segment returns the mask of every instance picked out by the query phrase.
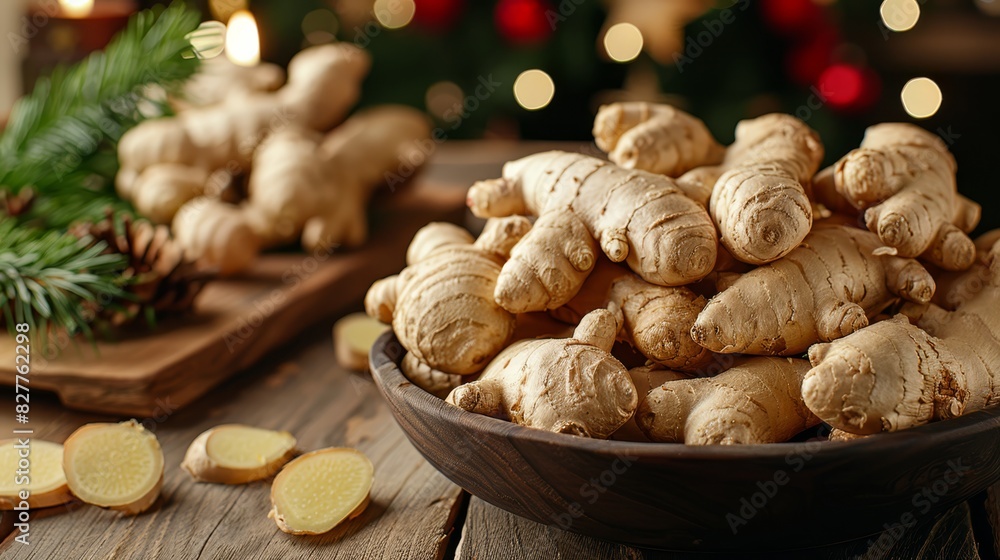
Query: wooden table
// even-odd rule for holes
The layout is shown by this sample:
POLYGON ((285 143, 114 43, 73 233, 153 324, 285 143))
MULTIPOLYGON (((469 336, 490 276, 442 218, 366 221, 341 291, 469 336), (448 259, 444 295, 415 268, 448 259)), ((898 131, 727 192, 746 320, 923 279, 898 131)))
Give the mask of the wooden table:
MULTIPOLYGON (((557 559, 679 559, 708 557, 644 550, 599 541, 520 519, 463 492, 423 460, 396 425, 368 375, 345 371, 336 366, 330 333, 332 320, 310 327, 292 343, 185 408, 141 420, 157 434, 166 456, 166 475, 160 502, 147 512, 134 518, 80 504, 33 512, 28 546, 15 542, 12 516, 2 515, 0 559, 227 559, 362 558, 557 559), (269 483, 230 486, 196 483, 179 468, 186 447, 201 431, 229 421, 292 431, 304 451, 329 446, 353 446, 365 452, 377 467, 371 506, 359 517, 320 537, 295 537, 281 533, 267 516, 269 508, 269 483)), ((1000 488, 999 484, 990 491, 898 536, 887 535, 807 552, 759 555, 759 558, 996 559, 1000 540, 1000 488)), ((524 151, 525 147, 452 145, 442 149, 433 173, 445 178, 493 176, 500 170, 498 162, 524 151)), ((118 421, 122 418, 64 410, 53 395, 33 393, 31 426, 36 438, 61 441, 82 424, 94 421, 118 421)), ((13 411, 0 411, 0 434, 14 430, 13 411)), ((360 310, 360 303, 342 312, 360 310)), ((14 405, 9 392, 4 402, 14 405)))

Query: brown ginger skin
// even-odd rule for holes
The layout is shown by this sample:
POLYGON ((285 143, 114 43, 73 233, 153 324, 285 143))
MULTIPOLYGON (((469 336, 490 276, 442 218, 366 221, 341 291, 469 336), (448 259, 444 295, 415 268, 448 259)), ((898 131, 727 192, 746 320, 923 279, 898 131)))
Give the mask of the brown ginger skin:
MULTIPOLYGON (((485 217, 530 214, 545 218, 548 213, 570 210, 585 227, 587 234, 598 243, 604 253, 614 262, 624 262, 646 281, 661 285, 682 285, 701 279, 711 271, 715 262, 717 246, 715 229, 705 209, 686 196, 670 178, 641 171, 624 169, 608 162, 579 154, 554 151, 537 154, 507 163, 504 167, 502 179, 478 182, 468 192, 468 204, 476 216, 485 217)), ((547 255, 544 248, 524 249, 525 263, 537 265, 557 258, 573 262, 577 249, 590 243, 580 228, 563 228, 567 236, 573 235, 574 241, 562 240, 563 252, 547 255)), ((582 282, 581 275, 574 275, 567 288, 558 292, 574 293, 582 282)))
POLYGON ((516 424, 549 431, 602 439, 606 439, 631 418, 637 405, 637 394, 626 369, 610 352, 620 325, 620 317, 606 309, 599 309, 585 316, 571 338, 524 340, 511 345, 491 361, 478 380, 459 386, 448 395, 447 402, 471 412, 507 419, 516 424))
POLYGON ((696 342, 715 352, 766 355, 798 355, 816 342, 836 340, 867 326, 870 320, 899 297, 917 303, 927 303, 933 295, 935 284, 929 273, 915 260, 889 255, 874 255, 881 243, 875 235, 860 229, 835 225, 817 225, 802 245, 780 260, 760 267, 738 277, 724 290, 712 298, 698 316, 690 334, 696 342))
MULTIPOLYGON (((205 175, 216 170, 248 169, 254 149, 271 132, 289 126, 325 131, 341 120, 360 95, 361 81, 371 65, 367 54, 353 45, 333 44, 305 49, 294 57, 290 63, 287 84, 274 92, 254 92, 210 106, 189 109, 176 116, 146 121, 125 133, 118 144, 120 170, 116 178, 116 187, 123 198, 132 200, 140 197, 137 181, 150 168, 163 164, 174 164, 199 168, 205 175)), ((155 183, 164 188, 164 183, 161 179, 155 183)), ((161 221, 169 221, 170 217, 160 216, 161 221)))
POLYGON ((694 168, 722 163, 726 149, 718 143, 701 120, 669 105, 640 102, 621 102, 602 106, 595 119, 593 133, 597 146, 608 154, 610 160, 621 167, 632 169, 639 169, 672 177, 677 177, 694 168))
POLYGON ((171 228, 178 246, 182 248, 186 258, 196 262, 200 268, 215 271, 224 276, 237 274, 246 270, 254 263, 260 251, 261 243, 245 215, 238 207, 207 197, 199 197, 186 202, 174 216, 171 228))
POLYGON ((621 165, 677 176, 676 185, 692 199, 707 205, 720 234, 722 245, 738 259, 751 264, 762 264, 776 260, 796 247, 809 232, 812 224, 812 205, 807 195, 811 180, 823 158, 823 147, 817 134, 800 120, 790 115, 771 114, 741 122, 736 126, 736 141, 723 151, 700 121, 669 106, 625 103, 603 107, 595 122, 594 133, 599 147, 608 151, 612 160, 621 165))
POLYGON ((708 301, 686 287, 667 287, 652 285, 629 273, 613 281, 608 298, 622 309, 624 320, 623 334, 632 345, 650 360, 667 368, 683 371, 696 371, 712 362, 714 358, 712 352, 696 343, 691 336, 691 328, 708 301))
POLYGON ((852 335, 828 344, 818 344, 809 349, 809 357, 813 366, 803 385, 803 396, 810 409, 834 428, 860 435, 901 430, 938 420, 951 418, 1000 403, 1000 286, 1000 241, 996 241, 988 255, 989 277, 986 285, 950 312, 933 305, 922 308, 911 306, 904 311, 917 318, 915 326, 903 315, 872 325, 852 335))
POLYGON ((516 313, 553 309, 564 305, 577 294, 595 265, 597 258, 597 245, 577 216, 568 208, 547 213, 538 218, 530 230, 513 248, 509 259, 503 268, 497 282, 496 301, 507 310, 516 313))
MULTIPOLYGON (((647 364, 629 369, 629 374, 641 403, 644 398, 651 390, 668 382, 684 379, 691 379, 693 376, 668 369, 664 369, 660 366, 647 364)), ((630 420, 615 432, 610 439, 622 441, 647 442, 651 441, 638 426, 635 414, 630 420)))
MULTIPOLYGON (((771 114, 739 122, 736 128, 736 140, 727 150, 724 162, 718 169, 721 173, 712 190, 709 209, 719 231, 722 245, 737 259, 752 264, 763 264, 776 260, 796 248, 809 232, 812 225, 812 206, 806 194, 806 190, 823 157, 823 147, 817 134, 800 120, 789 115, 771 114)), ((690 181, 689 177, 681 177, 678 182, 690 181)))
POLYGON ((845 156, 818 176, 817 180, 823 183, 817 190, 827 191, 834 190, 856 209, 863 210, 867 227, 878 235, 882 242, 904 257, 921 257, 947 270, 963 270, 971 266, 975 258, 975 248, 967 235, 979 222, 981 206, 957 194, 956 163, 946 144, 938 136, 912 124, 900 123, 883 123, 868 128, 860 147, 845 156))
POLYGON ((485 230, 474 243, 463 229, 450 224, 433 223, 421 229, 414 238, 407 253, 408 265, 400 274, 377 281, 370 288, 365 299, 366 312, 373 317, 391 325, 402 346, 419 360, 432 368, 448 374, 466 375, 478 372, 510 341, 515 328, 515 316, 497 304, 493 295, 502 264, 512 246, 530 229, 530 221, 518 216, 488 221, 485 230))
POLYGON ((640 402, 635 422, 651 441, 706 445, 758 444, 783 442, 820 422, 803 403, 801 393, 802 380, 809 368, 809 361, 791 358, 757 357, 744 360, 715 377, 669 381, 650 391, 640 402))
POLYGON ((418 167, 425 159, 418 149, 417 142, 430 136, 429 120, 419 111, 404 106, 384 105, 360 111, 320 140, 315 134, 303 129, 287 128, 271 136, 255 151, 246 209, 255 230, 266 246, 282 245, 300 240, 307 250, 331 249, 342 246, 354 247, 363 243, 368 237, 367 203, 376 188, 385 184, 385 174, 418 167))

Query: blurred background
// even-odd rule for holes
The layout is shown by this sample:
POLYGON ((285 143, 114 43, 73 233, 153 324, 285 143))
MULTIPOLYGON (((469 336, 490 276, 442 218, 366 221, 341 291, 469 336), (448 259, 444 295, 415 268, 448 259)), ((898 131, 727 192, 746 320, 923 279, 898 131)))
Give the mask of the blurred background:
MULTIPOLYGON (((672 103, 702 118, 721 141, 730 143, 737 120, 777 111, 795 114, 822 134, 828 164, 859 144, 866 126, 883 121, 914 122, 944 137, 959 161, 959 189, 984 204, 983 230, 1000 226, 1000 216, 991 212, 997 197, 997 182, 989 168, 1000 146, 995 127, 1000 118, 1000 0, 721 0, 212 0, 196 0, 206 20, 231 22, 234 17, 258 31, 262 60, 284 64, 302 47, 334 41, 351 41, 370 50, 376 62, 365 86, 364 104, 406 103, 431 113, 449 139, 589 140, 593 116, 600 104, 624 99, 672 103)), ((58 63, 76 60, 105 43, 131 12, 159 3, 151 0, 2 0, 0 21, 30 41, 14 60, 0 61, 0 113, 9 109, 10 98, 58 63), (62 13, 86 9, 27 34, 38 21, 38 11, 57 1, 62 13)))

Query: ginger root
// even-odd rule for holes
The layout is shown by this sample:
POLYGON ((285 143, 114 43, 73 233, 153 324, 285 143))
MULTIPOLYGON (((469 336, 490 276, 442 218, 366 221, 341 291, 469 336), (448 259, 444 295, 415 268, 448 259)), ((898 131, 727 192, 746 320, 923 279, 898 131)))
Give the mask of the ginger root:
POLYGON ((597 146, 609 155, 611 161, 624 168, 643 170, 672 177, 677 177, 694 168, 722 163, 726 149, 718 143, 701 120, 669 105, 654 104, 643 102, 624 102, 601 106, 594 123, 593 133, 597 146))
POLYGON ((52 442, 31 438, 27 446, 16 439, 0 441, 0 471, 7 474, 0 478, 0 510, 26 509, 21 504, 26 501, 28 509, 35 509, 55 506, 67 503, 73 500, 63 469, 63 446, 52 442), (15 473, 20 469, 19 463, 24 457, 23 453, 28 453, 30 457, 30 475, 21 480, 15 473), (27 490, 28 494, 27 499, 22 499, 21 494, 27 490))
POLYGON ((989 277, 981 290, 971 294, 950 313, 932 304, 924 308, 909 306, 903 310, 917 318, 915 326, 903 315, 874 324, 843 339, 810 347, 809 356, 813 366, 803 385, 804 401, 815 414, 835 428, 851 433, 863 435, 900 430, 937 420, 951 418, 1000 403, 1000 319, 997 314, 1000 304, 1000 243, 998 239, 989 253, 989 277))
POLYGON ((869 320, 895 301, 897 297, 921 304, 930 301, 935 289, 934 280, 926 270, 913 259, 875 253, 881 242, 870 232, 845 226, 819 224, 802 245, 778 261, 760 267, 738 277, 724 290, 711 299, 699 315, 691 331, 694 341, 715 352, 767 355, 798 355, 816 342, 829 341, 848 335, 868 325, 869 320))
POLYGON ((446 398, 451 391, 463 383, 466 378, 458 375, 448 374, 432 368, 418 359, 412 353, 407 353, 400 364, 400 368, 406 378, 419 387, 432 394, 442 399, 446 398))
POLYGON ((721 236, 721 244, 738 259, 751 264, 762 264, 773 261, 793 250, 809 232, 812 224, 812 205, 806 193, 823 157, 823 147, 817 134, 800 120, 790 115, 771 114, 737 123, 735 142, 724 151, 699 120, 669 106, 626 103, 603 107, 595 122, 594 133, 599 147, 610 152, 611 159, 619 164, 678 177, 675 184, 691 199, 706 204, 721 236))
POLYGON ((75 496, 86 503, 123 512, 127 514, 138 514, 151 507, 158 497, 163 483, 164 457, 155 435, 147 431, 135 419, 120 423, 98 423, 88 424, 76 430, 64 443, 63 466, 68 487, 75 496))
MULTIPOLYGON (((739 122, 736 128, 736 140, 727 150, 725 160, 717 171, 722 171, 712 189, 709 210, 719 230, 722 244, 737 259, 752 264, 762 264, 774 261, 795 249, 810 231, 812 224, 812 205, 806 193, 811 179, 818 169, 823 156, 823 147, 817 134, 796 117, 780 114, 772 114, 739 122)), ((677 182, 687 183, 691 178, 680 177, 677 182)))
POLYGON ((510 340, 515 328, 515 316, 495 302, 494 293, 502 264, 513 246, 531 227, 526 217, 490 219, 484 231, 474 243, 463 229, 450 224, 430 224, 417 232, 407 252, 407 267, 400 274, 377 281, 370 288, 365 299, 365 308, 368 315, 392 326, 401 345, 423 363, 444 373, 464 375, 479 372, 510 340))
MULTIPOLYGON (((510 267, 526 265, 540 271, 554 270, 579 272, 570 274, 538 274, 545 292, 559 295, 555 302, 577 292, 590 267, 585 249, 594 239, 613 262, 625 262, 646 281, 661 285, 682 285, 701 279, 711 271, 715 262, 717 245, 715 229, 705 209, 685 195, 670 178, 642 171, 625 169, 598 159, 571 153, 553 151, 533 155, 505 164, 503 178, 475 183, 468 192, 468 204, 475 216, 488 217, 530 214, 549 220, 548 213, 569 211, 584 227, 564 227, 560 241, 548 235, 533 236, 517 248, 522 258, 510 267), (566 264, 552 265, 563 260, 566 264)), ((537 303, 524 311, 540 311, 546 309, 537 303)))
MULTIPOLYGON (((209 106, 189 109, 175 116, 146 121, 126 132, 118 144, 120 170, 115 180, 119 195, 130 201, 147 197, 139 189, 152 188, 171 190, 172 194, 169 198, 174 206, 183 189, 169 184, 168 176, 161 175, 160 180, 148 182, 139 180, 148 169, 163 164, 172 164, 196 168, 206 175, 217 170, 247 170, 257 145, 271 132, 289 126, 325 131, 341 120, 359 97, 362 78, 368 72, 370 61, 367 54, 353 45, 339 43, 308 48, 296 55, 289 64, 288 83, 275 92, 253 92, 209 106)), ((156 211, 163 222, 169 222, 169 207, 156 211)), ((200 171, 178 174, 185 178, 200 171)))
POLYGON ((745 360, 714 377, 669 381, 651 390, 639 404, 635 422, 651 441, 682 443, 693 445, 778 443, 785 441, 820 422, 803 403, 801 387, 803 379, 809 369, 809 362, 803 359, 760 357, 745 360))
POLYGON ((185 203, 174 217, 172 228, 176 242, 184 251, 185 257, 197 263, 200 268, 213 270, 224 276, 236 274, 249 268, 255 261, 260 251, 261 241, 252 228, 246 215, 236 206, 205 197, 199 197, 185 203))
POLYGON ((228 424, 214 427, 200 434, 190 445, 180 466, 197 481, 230 484, 242 484, 272 476, 296 454, 296 440, 289 432, 268 430, 237 424, 228 424))
MULTIPOLYGON (((656 365, 645 365, 629 369, 629 374, 634 386, 640 402, 651 390, 668 382, 691 378, 690 375, 667 369, 662 368, 656 365)), ((645 442, 651 441, 642 430, 640 430, 636 422, 636 417, 634 414, 631 419, 613 433, 610 439, 622 441, 645 442)))
POLYGON ((367 204, 373 190, 385 184, 385 174, 398 172, 401 168, 415 169, 426 159, 417 142, 429 138, 430 126, 425 114, 407 107, 388 105, 364 110, 354 115, 321 140, 308 130, 288 129, 271 136, 254 153, 254 168, 249 181, 249 197, 246 209, 251 218, 251 224, 266 246, 282 245, 302 239, 303 246, 310 250, 358 246, 367 239, 367 204))
POLYGON ((852 151, 818 176, 816 181, 827 184, 817 188, 829 191, 829 185, 855 208, 864 211, 865 224, 888 246, 904 257, 921 257, 947 270, 965 270, 971 265, 975 257, 975 248, 967 235, 979 222, 981 207, 956 193, 956 163, 947 146, 939 137, 912 124, 898 123, 883 123, 868 128, 860 148, 852 151))
POLYGON ((507 419, 516 424, 549 431, 602 439, 606 439, 632 417, 637 404, 637 394, 626 369, 610 352, 621 324, 621 317, 606 309, 599 309, 585 316, 570 339, 539 339, 516 342, 499 354, 486 368, 478 380, 458 386, 447 397, 447 402, 469 412, 507 419))
MULTIPOLYGON (((310 251, 330 250, 342 246, 357 246, 367 239, 367 204, 372 192, 385 182, 385 175, 406 166, 415 170, 424 158, 417 143, 430 135, 426 116, 414 109, 386 105, 357 113, 321 140, 314 132, 291 126, 273 134, 256 149, 247 202, 239 207, 204 197, 198 197, 185 203, 174 218, 173 228, 178 241, 185 250, 207 268, 217 268, 227 275, 242 271, 253 263, 260 249, 283 245, 299 240, 310 251)), ((158 169, 152 167, 143 177, 158 169)))
POLYGON ((328 448, 307 453, 289 462, 276 476, 271 489, 272 508, 268 515, 283 532, 298 535, 314 535, 328 532, 345 520, 352 519, 361 514, 369 503, 369 495, 374 479, 374 469, 369 459, 362 452, 349 448, 328 448))
POLYGON ((687 287, 667 287, 652 285, 629 273, 613 281, 611 285, 609 300, 621 308, 624 319, 623 337, 650 360, 667 368, 689 372, 698 370, 715 360, 712 352, 698 344, 691 336, 691 330, 699 314, 707 303, 705 298, 696 294, 687 287))

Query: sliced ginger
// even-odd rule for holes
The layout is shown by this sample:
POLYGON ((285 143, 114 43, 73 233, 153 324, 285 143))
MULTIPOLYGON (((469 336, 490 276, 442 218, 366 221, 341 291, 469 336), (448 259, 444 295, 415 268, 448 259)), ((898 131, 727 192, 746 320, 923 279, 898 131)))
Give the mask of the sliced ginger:
POLYGON ((335 356, 339 365, 345 369, 365 372, 368 368, 368 355, 376 339, 389 329, 389 326, 363 313, 353 313, 342 318, 335 323, 333 332, 335 356))
POLYGON ((229 484, 241 484, 266 478, 274 474, 296 454, 296 439, 289 432, 268 430, 239 424, 228 424, 214 427, 199 435, 189 447, 181 467, 199 481, 229 484))
POLYGON ((149 508, 158 496, 163 483, 164 459, 160 446, 155 436, 134 420, 120 423, 95 423, 86 425, 76 430, 64 443, 63 467, 68 485, 73 494, 86 503, 121 511, 128 514, 137 514, 149 508))
POLYGON ((283 532, 294 534, 321 534, 331 530, 344 520, 354 518, 363 512, 369 501, 369 494, 373 481, 374 469, 369 459, 361 452, 348 448, 328 448, 307 453, 290 462, 275 478, 271 492, 272 508, 269 515, 283 532))
POLYGON ((17 438, 0 442, 0 471, 5 475, 0 477, 0 510, 10 510, 19 505, 22 500, 20 496, 22 491, 27 491, 29 495, 26 501, 31 509, 55 506, 69 502, 74 498, 68 488, 62 465, 63 455, 63 445, 51 442, 32 439, 27 447, 19 445, 17 438), (26 452, 30 465, 30 475, 26 483, 20 485, 16 472, 20 469, 19 462, 26 452))

